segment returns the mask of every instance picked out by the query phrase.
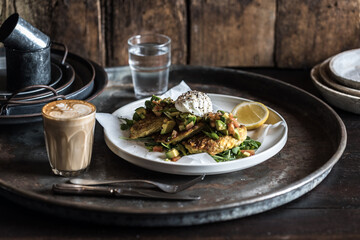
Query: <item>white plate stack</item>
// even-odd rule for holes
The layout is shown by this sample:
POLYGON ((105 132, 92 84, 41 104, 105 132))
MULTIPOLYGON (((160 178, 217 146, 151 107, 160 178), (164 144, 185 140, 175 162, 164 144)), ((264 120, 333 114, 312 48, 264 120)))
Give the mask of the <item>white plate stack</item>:
POLYGON ((311 71, 311 79, 326 100, 332 105, 349 112, 360 114, 360 49, 355 49, 340 53, 315 66, 311 71))

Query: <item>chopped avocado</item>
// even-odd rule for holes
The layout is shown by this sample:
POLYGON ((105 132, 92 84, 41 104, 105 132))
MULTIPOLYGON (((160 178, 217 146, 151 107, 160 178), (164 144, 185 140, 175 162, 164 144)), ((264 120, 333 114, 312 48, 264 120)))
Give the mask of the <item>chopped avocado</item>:
POLYGON ((173 117, 177 116, 181 113, 177 111, 173 112, 172 112, 169 114, 173 117))
POLYGON ((146 109, 144 107, 140 107, 135 110, 139 115, 142 114, 146 114, 146 109))
POLYGON ((172 131, 176 124, 177 123, 173 120, 170 120, 166 122, 162 125, 162 128, 160 134, 166 134, 172 131))
POLYGON ((163 112, 165 116, 166 116, 170 119, 174 119, 173 118, 169 112, 163 112))
POLYGON ((239 133, 238 129, 234 129, 234 132, 233 137, 239 140, 241 137, 239 133))
POLYGON ((224 135, 229 135, 229 131, 227 130, 228 129, 224 130, 219 131, 224 135))
POLYGON ((242 154, 246 156, 247 157, 249 157, 251 154, 248 152, 243 152, 242 154))
POLYGON ((227 128, 227 127, 226 123, 220 120, 216 120, 216 129, 219 131, 226 130, 227 128))
POLYGON ((174 148, 165 153, 166 157, 171 159, 176 157, 180 155, 179 151, 176 149, 174 148))
POLYGON ((133 119, 134 121, 138 121, 142 119, 141 118, 139 114, 135 112, 133 115, 133 119))
POLYGON ((180 119, 186 123, 186 124, 192 121, 196 122, 197 118, 195 115, 188 113, 180 113, 178 117, 180 119))
POLYGON ((186 130, 186 126, 184 124, 180 124, 179 126, 179 130, 182 131, 186 130))
POLYGON ((141 119, 144 119, 146 115, 146 109, 144 107, 140 107, 135 110, 135 111, 139 116, 141 119))
POLYGON ((224 113, 223 116, 226 120, 227 119, 229 118, 229 113, 224 113))
POLYGON ((183 156, 187 155, 186 149, 183 145, 179 143, 179 144, 176 145, 176 149, 181 152, 181 153, 183 156))
POLYGON ((160 101, 163 103, 168 104, 172 104, 173 102, 173 100, 169 97, 167 98, 165 98, 160 101))
POLYGON ((186 119, 189 114, 187 113, 181 113, 178 117, 181 119, 186 119))

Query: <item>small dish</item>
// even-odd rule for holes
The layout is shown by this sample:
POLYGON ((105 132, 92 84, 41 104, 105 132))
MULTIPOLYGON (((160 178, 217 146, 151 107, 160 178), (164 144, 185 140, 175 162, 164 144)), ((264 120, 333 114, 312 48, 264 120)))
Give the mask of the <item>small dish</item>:
POLYGON ((354 49, 347 51, 343 52, 336 55, 331 59, 329 64, 329 68, 331 72, 338 82, 346 86, 351 87, 356 89, 360 89, 360 49, 354 49))
POLYGON ((327 86, 326 86, 321 77, 319 72, 320 64, 319 64, 312 68, 311 73, 311 78, 315 86, 320 92, 323 97, 332 105, 340 109, 350 112, 358 114, 360 114, 360 97, 355 96, 340 92, 327 86))
POLYGON ((355 88, 350 88, 346 86, 338 84, 335 79, 334 80, 329 72, 329 63, 331 59, 329 58, 320 64, 319 71, 319 73, 323 81, 330 87, 341 92, 351 95, 360 97, 360 90, 354 89, 355 88))

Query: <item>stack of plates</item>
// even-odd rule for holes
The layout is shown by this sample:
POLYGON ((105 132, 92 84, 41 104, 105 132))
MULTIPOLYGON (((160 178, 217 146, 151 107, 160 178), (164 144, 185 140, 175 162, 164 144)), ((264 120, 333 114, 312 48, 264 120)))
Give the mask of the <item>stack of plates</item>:
MULTIPOLYGON (((66 99, 80 99, 90 101, 100 94, 104 89, 108 81, 106 73, 102 67, 95 63, 72 53, 68 53, 64 63, 62 60, 66 52, 52 49, 51 54, 51 81, 48 85, 55 89, 58 95, 64 95, 66 99)), ((4 49, 0 49, 0 106, 2 110, 0 113, 0 124, 16 124, 41 121, 41 108, 55 95, 51 90, 38 88, 25 91, 18 94, 11 99, 19 104, 9 104, 8 100, 14 94, 6 90, 6 62, 4 49), (20 104, 25 101, 31 104, 20 104), (36 101, 36 103, 31 103, 36 101)))
POLYGON ((352 50, 346 51, 334 56, 315 66, 311 71, 311 79, 326 100, 332 105, 344 110, 358 114, 360 114, 360 49, 356 49, 352 50))

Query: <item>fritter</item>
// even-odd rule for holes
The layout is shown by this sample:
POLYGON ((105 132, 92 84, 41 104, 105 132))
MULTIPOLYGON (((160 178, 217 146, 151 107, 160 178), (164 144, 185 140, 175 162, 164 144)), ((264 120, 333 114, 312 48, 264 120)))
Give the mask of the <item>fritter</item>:
POLYGON ((216 140, 209 137, 204 134, 199 134, 187 140, 182 142, 185 147, 191 154, 200 153, 206 152, 213 156, 224 151, 228 150, 240 145, 247 137, 247 131, 246 127, 242 125, 238 129, 240 137, 241 138, 237 139, 230 135, 220 137, 216 140))
POLYGON ((156 116, 152 113, 147 113, 146 118, 138 121, 134 123, 134 124, 130 129, 130 137, 131 139, 135 139, 148 136, 152 134, 160 131, 163 123, 169 119, 165 116, 156 116))
POLYGON ((176 135, 177 136, 172 137, 172 133, 163 135, 158 135, 154 136, 154 140, 157 142, 161 142, 167 144, 172 144, 177 143, 188 138, 193 136, 198 133, 204 128, 205 124, 201 122, 200 122, 191 128, 187 130, 178 132, 176 135))

